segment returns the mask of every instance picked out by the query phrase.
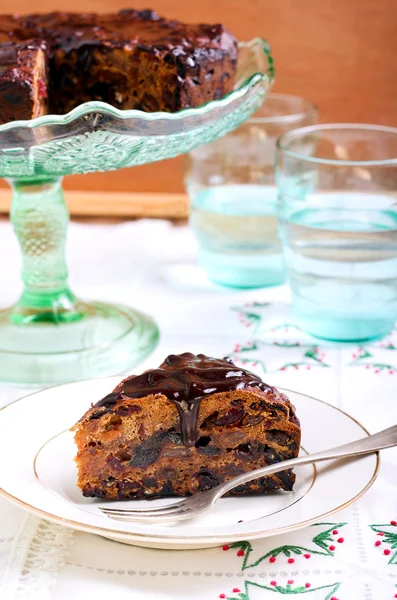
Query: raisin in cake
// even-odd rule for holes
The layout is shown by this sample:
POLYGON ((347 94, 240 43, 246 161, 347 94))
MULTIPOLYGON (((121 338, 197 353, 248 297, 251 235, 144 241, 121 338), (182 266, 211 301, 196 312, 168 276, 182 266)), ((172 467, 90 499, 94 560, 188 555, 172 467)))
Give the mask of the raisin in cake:
MULTIPOLYGON (((159 368, 126 378, 109 394, 92 407, 74 427, 77 447, 78 484, 84 496, 112 499, 138 499, 168 496, 184 496, 211 488, 239 474, 298 456, 300 443, 300 426, 293 407, 286 396, 264 382, 257 376, 234 365, 230 359, 214 359, 201 354, 169 355, 159 368)), ((261 494, 279 489, 291 490, 296 476, 290 469, 243 485, 229 493, 236 495, 261 494)))
MULTIPOLYGON (((122 109, 138 109, 151 112, 156 111, 173 112, 186 107, 197 107, 208 101, 222 97, 233 89, 237 60, 237 40, 221 25, 190 25, 162 18, 150 10, 139 11, 127 9, 114 14, 102 15, 91 13, 83 14, 58 12, 41 15, 14 16, 6 15, 0 16, 0 44, 28 42, 33 39, 42 40, 47 44, 49 77, 48 91, 49 113, 64 114, 82 103, 91 100, 100 100, 122 109)), ((8 116, 0 106, 0 122, 6 122, 8 116)), ((21 113, 26 114, 28 101, 21 101, 21 113)), ((30 69, 33 78, 35 71, 34 64, 30 69)), ((41 111, 46 109, 43 101, 41 111)))

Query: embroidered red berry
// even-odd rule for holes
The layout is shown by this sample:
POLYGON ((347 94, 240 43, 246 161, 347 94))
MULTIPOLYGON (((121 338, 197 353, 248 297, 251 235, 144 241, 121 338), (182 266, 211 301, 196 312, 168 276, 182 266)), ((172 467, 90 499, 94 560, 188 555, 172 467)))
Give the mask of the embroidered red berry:
POLYGON ((394 598, 397 598, 397 592, 394 596, 394 598))
POLYGON ((277 582, 273 580, 273 581, 270 582, 270 585, 275 586, 277 586, 277 582))
POLYGON ((240 591, 240 589, 238 588, 233 588, 233 593, 239 593, 240 591))
POLYGON ((244 556, 244 551, 240 549, 237 553, 237 556, 242 557, 240 556, 244 556))
POLYGON ((288 580, 288 582, 287 583, 291 585, 294 584, 294 580, 288 580))
POLYGON ((337 535, 338 533, 338 529, 337 531, 336 529, 332 531, 333 536, 334 535, 337 535))
POLYGON ((270 563, 272 563, 276 562, 276 558, 273 556, 271 556, 269 560, 270 563))
POLYGON ((225 551, 229 550, 230 548, 230 546, 228 545, 224 545, 223 547, 222 545, 222 550, 225 551))
POLYGON ((303 555, 305 559, 308 559, 312 556, 309 554, 305 554, 303 555))
POLYGON ((384 532, 380 532, 376 534, 379 536, 383 536, 382 537, 385 535, 384 532))
POLYGON ((383 551, 384 555, 390 555, 391 551, 388 549, 386 549, 383 551))
POLYGON ((219 597, 221 599, 225 599, 226 597, 226 595, 224 594, 220 594, 219 597))
POLYGON ((397 521, 393 520, 389 522, 391 523, 390 524, 393 526, 397 526, 397 521))
POLYGON ((329 599, 332 600, 339 600, 335 597, 333 596, 329 599))
POLYGON ((332 546, 329 546, 329 550, 333 552, 335 550, 335 546, 334 545, 330 545, 332 546))
POLYGON ((338 544, 339 543, 343 543, 344 541, 344 539, 345 538, 341 537, 337 539, 338 544))
POLYGON ((291 558, 289 558, 288 561, 289 564, 293 564, 295 561, 295 559, 291 558))
POLYGON ((312 587, 311 586, 311 584, 309 583, 305 583, 305 587, 308 588, 312 587))

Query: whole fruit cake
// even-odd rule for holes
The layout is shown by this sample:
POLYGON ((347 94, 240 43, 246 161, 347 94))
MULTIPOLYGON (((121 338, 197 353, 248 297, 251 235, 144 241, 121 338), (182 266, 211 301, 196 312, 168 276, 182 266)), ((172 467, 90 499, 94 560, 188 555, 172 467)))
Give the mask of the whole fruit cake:
POLYGON ((83 14, 56 12, 48 14, 19 16, 15 15, 0 15, 0 124, 11 120, 33 118, 46 112, 64 114, 84 102, 91 100, 104 101, 118 108, 173 112, 186 107, 197 107, 206 102, 222 97, 233 89, 237 60, 237 40, 221 25, 190 25, 159 17, 154 11, 125 9, 115 14, 100 15, 92 13, 83 14))
MULTIPOLYGON (((139 499, 169 496, 184 496, 209 489, 239 474, 298 456, 300 444, 300 426, 293 407, 287 397, 252 373, 235 366, 230 359, 217 359, 198 354, 169 355, 158 369, 149 370, 140 375, 127 377, 112 392, 90 408, 74 427, 77 447, 78 484, 84 496, 112 499, 139 499)), ((280 489, 291 491, 296 477, 290 469, 240 486, 229 493, 234 495, 261 494, 280 489)))

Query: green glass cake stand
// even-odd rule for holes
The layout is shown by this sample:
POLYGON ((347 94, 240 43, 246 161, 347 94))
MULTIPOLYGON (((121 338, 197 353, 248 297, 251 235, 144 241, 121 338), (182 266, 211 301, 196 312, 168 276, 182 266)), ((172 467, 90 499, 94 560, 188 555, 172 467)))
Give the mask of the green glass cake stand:
POLYGON ((63 116, 49 115, 29 121, 17 121, 0 126, 0 177, 6 178, 13 190, 11 220, 22 250, 23 260, 22 276, 24 287, 19 301, 10 308, 0 311, 0 381, 22 384, 51 384, 121 373, 143 360, 158 345, 158 328, 150 317, 128 306, 82 301, 69 289, 65 252, 66 233, 69 217, 61 186, 62 177, 69 174, 111 170, 143 164, 176 156, 228 133, 247 119, 262 103, 274 79, 273 61, 267 43, 259 38, 240 45, 236 88, 225 97, 195 109, 188 109, 175 113, 147 113, 135 110, 121 111, 103 102, 87 102, 63 116))

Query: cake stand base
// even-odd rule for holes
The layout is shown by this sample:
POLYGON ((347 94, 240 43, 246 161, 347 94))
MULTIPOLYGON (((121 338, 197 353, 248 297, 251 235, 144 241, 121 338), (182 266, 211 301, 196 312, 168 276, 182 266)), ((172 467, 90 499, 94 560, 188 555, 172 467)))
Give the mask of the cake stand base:
POLYGON ((22 276, 24 287, 20 298, 14 306, 0 312, 0 381, 31 385, 48 385, 112 375, 127 371, 147 357, 157 345, 159 335, 157 327, 149 317, 131 308, 99 302, 86 303, 78 299, 69 288, 67 278, 68 274, 65 258, 66 235, 69 218, 67 207, 63 197, 60 178, 41 177, 32 181, 11 180, 13 194, 11 220, 21 248, 23 261, 22 276))
POLYGON ((27 317, 24 322, 17 306, 0 312, 0 380, 6 382, 16 382, 27 385, 51 385, 75 380, 109 376, 128 371, 150 354, 157 345, 159 334, 155 323, 146 315, 128 307, 97 302, 88 304, 77 301, 74 306, 77 311, 78 318, 66 320, 52 321, 38 319, 36 312, 34 323, 27 317))

